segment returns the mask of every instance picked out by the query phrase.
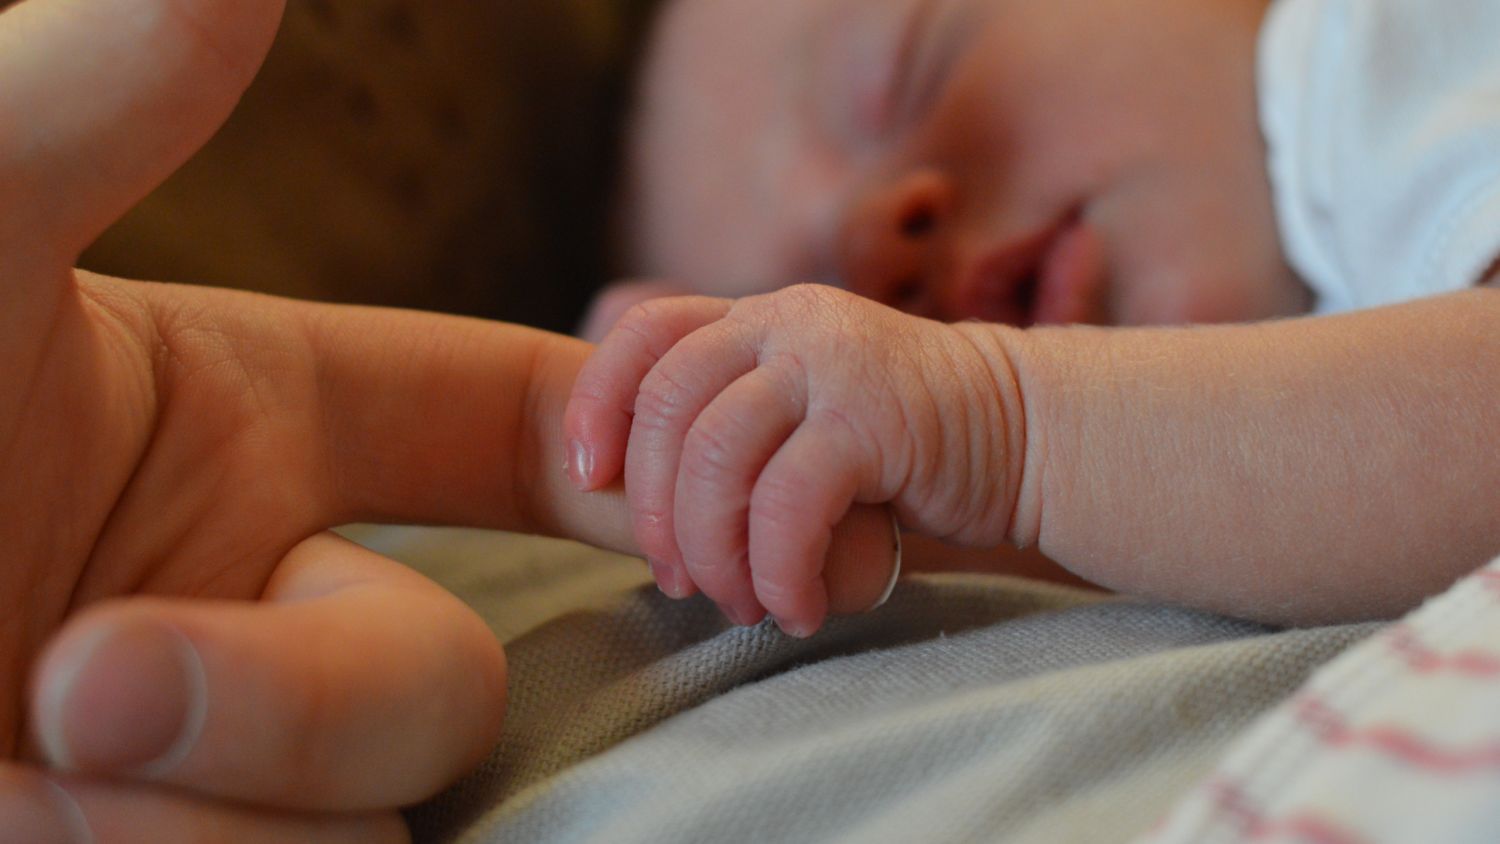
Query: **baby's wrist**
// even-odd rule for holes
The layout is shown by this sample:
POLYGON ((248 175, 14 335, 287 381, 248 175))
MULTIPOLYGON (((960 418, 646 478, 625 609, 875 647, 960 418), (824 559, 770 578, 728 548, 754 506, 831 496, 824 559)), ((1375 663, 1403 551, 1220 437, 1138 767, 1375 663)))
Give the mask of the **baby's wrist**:
POLYGON ((987 498, 987 507, 979 521, 982 527, 976 536, 959 538, 975 544, 992 545, 1009 542, 1024 546, 1035 543, 1039 521, 1037 509, 1029 503, 1038 497, 1031 493, 1030 472, 1030 429, 1019 361, 1024 359, 1025 332, 1013 327, 971 322, 947 326, 974 363, 961 369, 959 401, 979 404, 978 412, 965 413, 970 425, 969 442, 981 444, 982 453, 973 455, 973 464, 1001 468, 988 479, 992 485, 981 492, 987 498))

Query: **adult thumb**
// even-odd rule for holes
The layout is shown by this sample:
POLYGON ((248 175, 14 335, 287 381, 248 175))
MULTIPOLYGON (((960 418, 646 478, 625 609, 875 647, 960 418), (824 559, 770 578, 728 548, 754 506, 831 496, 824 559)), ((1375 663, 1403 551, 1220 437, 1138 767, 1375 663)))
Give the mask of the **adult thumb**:
POLYGON ((285 0, 25 0, 0 12, 0 238, 8 251, 44 250, 71 263, 90 241, 195 153, 227 117, 259 68, 278 26, 285 0))

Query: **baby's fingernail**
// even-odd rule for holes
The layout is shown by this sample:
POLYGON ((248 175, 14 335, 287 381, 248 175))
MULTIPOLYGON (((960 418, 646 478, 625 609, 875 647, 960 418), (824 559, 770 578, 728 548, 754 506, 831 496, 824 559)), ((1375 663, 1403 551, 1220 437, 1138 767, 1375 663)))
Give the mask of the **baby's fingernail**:
POLYGON ((786 620, 776 617, 775 623, 782 632, 789 636, 800 639, 809 638, 817 629, 816 625, 803 622, 786 620))
POLYGON ((687 579, 677 567, 668 565, 658 560, 648 558, 648 563, 660 590, 669 597, 675 599, 681 599, 687 597, 691 590, 687 579))
POLYGON ((752 626, 758 624, 765 616, 764 610, 753 601, 738 605, 723 603, 716 604, 721 612, 733 623, 739 626, 752 626))
POLYGON ((93 841, 93 835, 81 810, 71 795, 55 783, 29 771, 10 769, 0 771, 0 817, 6 821, 0 827, 0 844, 51 844, 86 844, 93 841))
POLYGON ((566 464, 566 468, 573 482, 581 490, 588 490, 591 486, 591 481, 594 469, 594 456, 592 450, 579 440, 571 440, 568 447, 569 456, 566 464))
POLYGON ((133 772, 156 777, 176 767, 192 750, 202 729, 206 708, 206 678, 199 655, 187 638, 173 628, 153 620, 139 619, 118 623, 106 623, 63 645, 42 680, 37 721, 38 738, 50 762, 58 768, 90 771, 133 772))
POLYGON ((732 624, 739 626, 744 626, 745 622, 741 621, 737 616, 735 609, 730 605, 716 602, 716 606, 722 615, 726 617, 732 624))

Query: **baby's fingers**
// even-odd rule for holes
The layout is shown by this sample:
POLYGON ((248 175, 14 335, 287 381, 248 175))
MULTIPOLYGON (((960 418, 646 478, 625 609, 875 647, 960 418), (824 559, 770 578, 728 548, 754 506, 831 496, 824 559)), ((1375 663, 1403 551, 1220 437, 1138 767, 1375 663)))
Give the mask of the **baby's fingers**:
POLYGON ((636 305, 621 318, 580 371, 572 390, 564 417, 564 434, 567 440, 567 470, 580 490, 594 490, 612 483, 622 472, 639 388, 648 373, 677 342, 695 330, 722 318, 731 307, 731 302, 702 296, 652 300, 636 305))
POLYGON ((809 418, 768 461, 753 490, 750 501, 749 557, 755 596, 786 633, 804 638, 819 629, 829 611, 829 598, 824 579, 824 563, 832 543, 833 529, 848 513, 863 485, 859 473, 860 457, 845 429, 824 419, 809 418))
POLYGON ((776 365, 760 366, 736 380, 702 410, 685 437, 677 479, 673 518, 683 562, 692 581, 738 624, 757 622, 765 612, 755 596, 749 569, 747 524, 752 491, 763 468, 804 418, 806 389, 796 373, 776 365))

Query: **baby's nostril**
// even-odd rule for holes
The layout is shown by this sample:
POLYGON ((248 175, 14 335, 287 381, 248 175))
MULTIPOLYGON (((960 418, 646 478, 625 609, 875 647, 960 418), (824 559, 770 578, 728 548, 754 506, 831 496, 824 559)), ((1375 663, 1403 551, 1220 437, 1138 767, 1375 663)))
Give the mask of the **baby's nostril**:
POLYGON ((914 310, 920 301, 922 294, 922 286, 920 280, 913 278, 900 281, 891 290, 889 304, 900 310, 910 312, 914 310))
POLYGON ((919 205, 908 209, 903 213, 899 221, 900 230, 903 236, 910 238, 919 238, 930 232, 936 222, 932 210, 928 207, 919 205))

